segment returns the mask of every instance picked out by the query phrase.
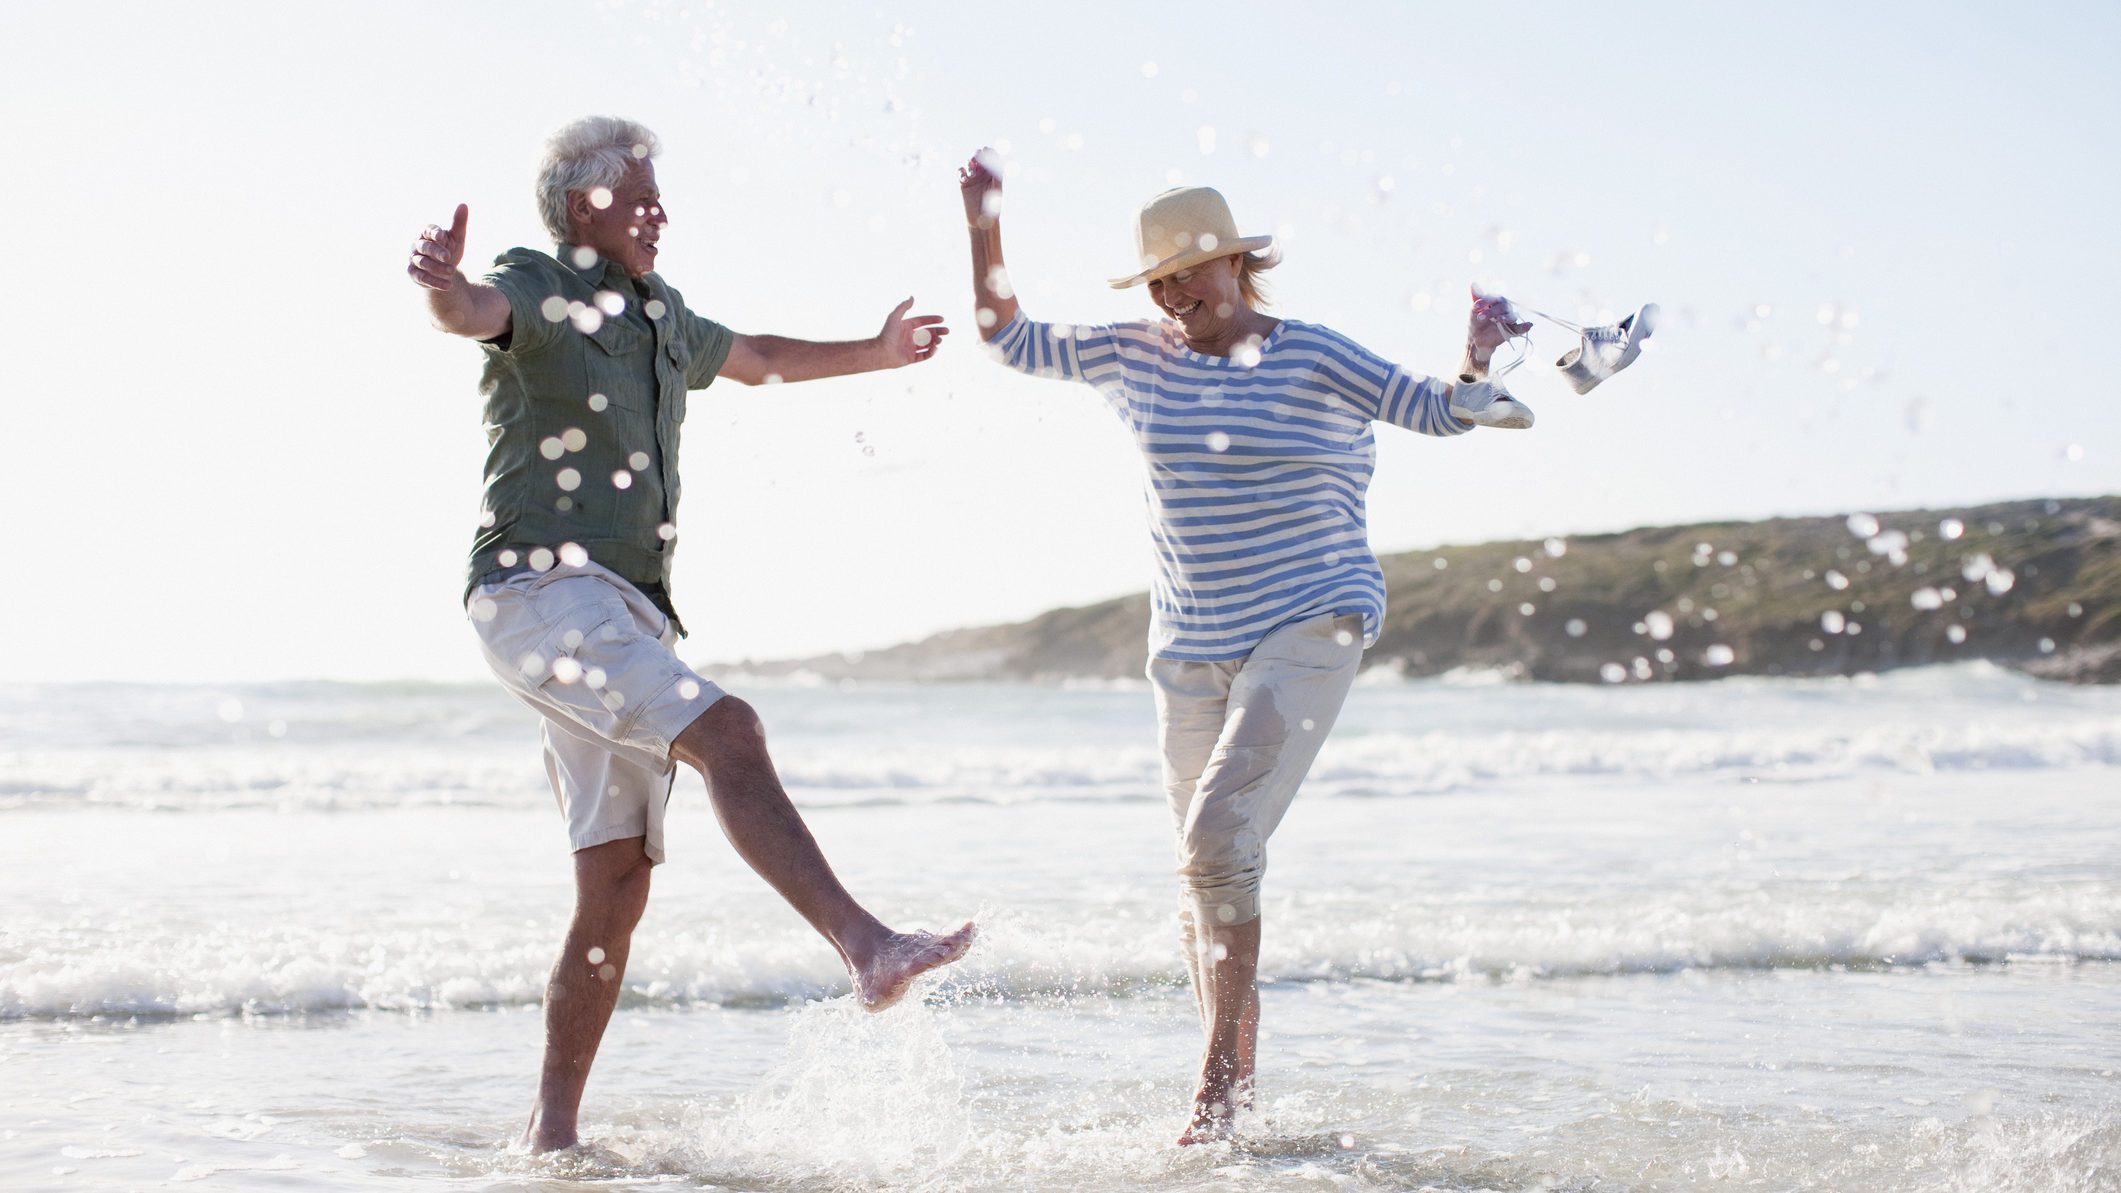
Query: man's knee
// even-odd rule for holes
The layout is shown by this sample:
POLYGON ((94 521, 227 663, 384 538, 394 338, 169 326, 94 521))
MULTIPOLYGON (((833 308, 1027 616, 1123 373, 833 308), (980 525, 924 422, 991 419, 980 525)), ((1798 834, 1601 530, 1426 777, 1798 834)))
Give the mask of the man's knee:
POLYGON ((577 913, 579 917, 597 920, 615 929, 630 931, 644 913, 650 890, 652 864, 643 847, 641 838, 629 838, 576 852, 577 913))
POLYGON ((738 697, 725 695, 700 714, 678 737, 672 752, 680 759, 702 769, 726 762, 763 756, 764 750, 764 726, 753 706, 738 697))

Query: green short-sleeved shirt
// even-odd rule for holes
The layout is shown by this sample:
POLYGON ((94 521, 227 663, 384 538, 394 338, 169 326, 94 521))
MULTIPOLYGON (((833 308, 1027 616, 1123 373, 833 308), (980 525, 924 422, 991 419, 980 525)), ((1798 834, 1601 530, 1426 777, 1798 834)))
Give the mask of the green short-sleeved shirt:
POLYGON ((688 390, 709 386, 726 361, 734 336, 727 328, 693 313, 657 273, 631 280, 619 266, 582 253, 589 266, 575 267, 578 249, 560 245, 558 257, 519 247, 502 254, 484 280, 502 291, 511 305, 511 331, 484 345, 484 424, 489 445, 481 519, 469 561, 467 591, 484 577, 529 566, 540 571, 574 555, 573 548, 637 584, 667 590, 679 496, 678 449, 688 390))

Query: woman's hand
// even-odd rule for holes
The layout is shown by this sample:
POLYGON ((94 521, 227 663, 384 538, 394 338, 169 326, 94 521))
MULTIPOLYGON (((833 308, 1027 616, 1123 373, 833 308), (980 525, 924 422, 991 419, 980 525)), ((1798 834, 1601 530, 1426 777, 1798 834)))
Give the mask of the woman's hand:
POLYGON ((1002 182, 992 164, 993 150, 982 147, 960 170, 960 185, 968 226, 983 230, 995 227, 1002 205, 1002 182))
POLYGON ((1517 313, 1506 297, 1484 294, 1476 287, 1473 292, 1473 303, 1469 320, 1467 345, 1468 359, 1484 365, 1492 356, 1493 352, 1511 339, 1528 333, 1531 329, 1529 321, 1516 321, 1517 313))

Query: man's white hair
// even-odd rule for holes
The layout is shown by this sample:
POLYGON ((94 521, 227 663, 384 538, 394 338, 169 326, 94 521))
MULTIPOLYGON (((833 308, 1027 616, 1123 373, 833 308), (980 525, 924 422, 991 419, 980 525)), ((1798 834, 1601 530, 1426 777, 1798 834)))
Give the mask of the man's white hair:
POLYGON ((567 211, 567 193, 615 187, 635 161, 652 160, 660 151, 659 141, 651 131, 637 122, 610 116, 590 116, 571 123, 554 132, 548 140, 538 175, 537 200, 542 221, 556 242, 566 243, 572 234, 567 211))

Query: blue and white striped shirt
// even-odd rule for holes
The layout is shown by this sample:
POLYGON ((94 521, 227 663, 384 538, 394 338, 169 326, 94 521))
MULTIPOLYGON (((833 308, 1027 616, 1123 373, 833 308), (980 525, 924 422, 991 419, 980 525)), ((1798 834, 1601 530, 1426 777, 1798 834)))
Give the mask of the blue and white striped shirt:
POLYGON ((1373 421, 1382 421, 1430 435, 1449 436, 1471 429, 1449 414, 1447 384, 1406 371, 1323 326, 1284 319, 1253 352, 1218 358, 1191 351, 1172 324, 1143 322, 1096 325, 1037 324, 1018 315, 990 342, 1006 364, 1020 372, 1085 382, 1098 390, 1134 435, 1146 469, 1145 492, 1158 567, 1152 592, 1151 655, 1169 659, 1217 661, 1242 658, 1280 625, 1327 613, 1361 613, 1367 647, 1379 634, 1385 595, 1382 574, 1367 540, 1365 494, 1374 469, 1373 421))

